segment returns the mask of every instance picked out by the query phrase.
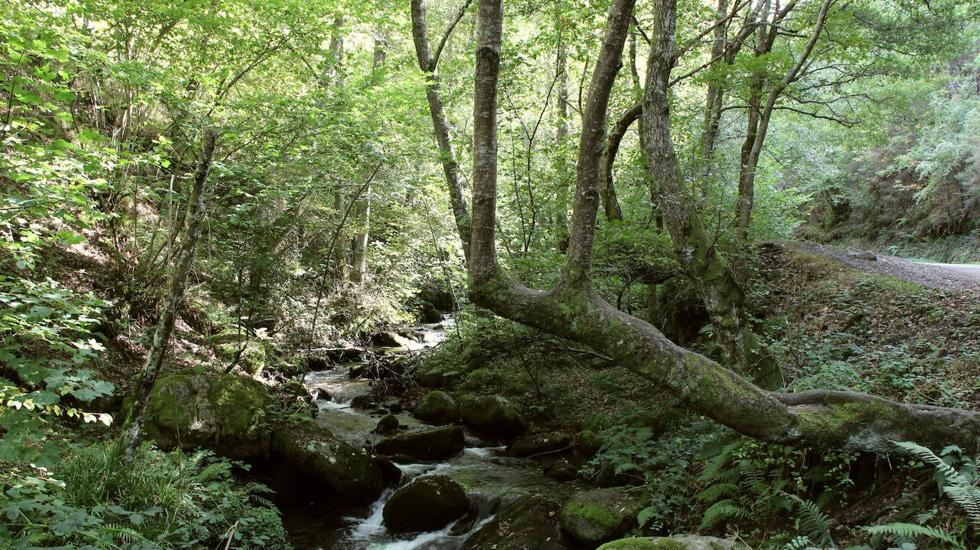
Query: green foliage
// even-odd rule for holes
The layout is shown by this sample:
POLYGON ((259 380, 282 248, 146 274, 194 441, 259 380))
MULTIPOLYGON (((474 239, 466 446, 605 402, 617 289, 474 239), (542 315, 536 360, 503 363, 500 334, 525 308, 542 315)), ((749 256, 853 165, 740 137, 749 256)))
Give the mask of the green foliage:
POLYGON ((267 490, 258 484, 238 484, 232 477, 233 464, 202 451, 186 456, 179 452, 163 453, 147 446, 141 448, 131 468, 122 468, 111 446, 98 446, 80 449, 54 473, 42 468, 14 469, 3 475, 0 509, 5 516, 5 523, 0 528, 0 540, 6 540, 15 548, 67 545, 71 546, 153 548, 189 548, 212 547, 230 540, 238 548, 290 548, 277 511, 260 495, 267 490))
MULTIPOLYGON (((708 529, 727 524, 746 528, 749 533, 758 536, 778 528, 783 521, 792 520, 801 536, 788 544, 794 548, 800 545, 833 546, 831 531, 832 521, 820 507, 834 499, 846 498, 846 489, 850 486, 849 465, 855 458, 851 453, 825 453, 817 463, 807 463, 808 456, 805 450, 735 438, 718 440, 701 451, 708 457, 698 479, 702 484, 696 498, 705 506, 700 528, 708 529)), ((783 535, 775 535, 777 541, 783 535)))
MULTIPOLYGON (((978 479, 976 462, 964 454, 962 450, 955 446, 947 446, 939 456, 928 448, 912 442, 894 442, 895 446, 925 464, 934 468, 936 480, 939 490, 958 505, 975 531, 980 530, 980 488, 977 484, 978 479)), ((942 547, 965 549, 969 547, 961 533, 952 533, 949 529, 902 522, 895 522, 886 524, 864 527, 865 531, 872 536, 872 543, 879 543, 885 538, 902 542, 914 542, 918 540, 936 541, 942 547)), ((932 514, 925 514, 921 522, 927 520, 932 514)))

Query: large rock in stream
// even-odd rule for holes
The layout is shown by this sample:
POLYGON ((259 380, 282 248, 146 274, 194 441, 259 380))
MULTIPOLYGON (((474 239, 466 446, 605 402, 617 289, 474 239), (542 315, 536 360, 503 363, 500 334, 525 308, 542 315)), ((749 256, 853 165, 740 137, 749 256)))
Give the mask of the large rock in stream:
POLYGON ((451 424, 459 419, 459 406, 449 394, 443 391, 436 390, 428 393, 422 398, 413 413, 416 417, 424 422, 437 425, 451 424))
POLYGON ((462 550, 563 550, 567 547, 560 541, 561 535, 558 523, 558 513, 561 507, 558 503, 544 496, 535 494, 525 494, 514 496, 505 496, 501 501, 493 518, 473 533, 462 546, 462 550))
POLYGON ((612 488, 586 491, 574 495, 564 506, 560 515, 560 523, 562 528, 570 537, 590 547, 594 547, 622 536, 636 524, 636 516, 642 506, 638 499, 625 490, 612 488))
POLYGON ((480 434, 505 439, 511 439, 519 436, 527 431, 527 422, 516 406, 506 399, 500 396, 465 397, 460 403, 460 417, 467 426, 480 434))
POLYGON ((418 477, 407 485, 397 490, 385 504, 383 511, 384 523, 389 532, 400 533, 437 530, 466 514, 469 508, 469 501, 462 487, 447 477, 438 475, 418 477))
POLYGON ((357 448, 326 429, 309 422, 278 426, 272 437, 272 449, 279 457, 329 489, 331 494, 353 504, 367 504, 376 500, 383 491, 384 479, 382 470, 372 456, 364 448, 357 448))
POLYGON ((144 422, 145 435, 164 449, 181 448, 186 449, 200 447, 212 449, 217 454, 236 459, 258 459, 267 456, 270 441, 265 408, 271 400, 268 389, 261 383, 250 378, 233 375, 174 374, 158 379, 151 393, 144 422))
POLYGON ((411 431, 386 438, 378 442, 375 446, 375 450, 380 454, 395 458, 421 460, 435 460, 453 457, 462 451, 464 444, 464 432, 459 426, 446 426, 448 427, 411 431))

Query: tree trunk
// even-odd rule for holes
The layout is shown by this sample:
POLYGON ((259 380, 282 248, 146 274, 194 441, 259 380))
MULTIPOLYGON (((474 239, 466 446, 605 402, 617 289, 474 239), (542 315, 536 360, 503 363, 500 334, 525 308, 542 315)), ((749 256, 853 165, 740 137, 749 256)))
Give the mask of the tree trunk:
MULTIPOLYGON (((369 240, 371 213, 372 187, 369 183, 364 193, 364 197, 358 203, 358 229, 353 238, 352 243, 351 268, 350 281, 356 284, 362 284, 367 281, 367 247, 369 240)), ((381 77, 380 68, 386 57, 386 42, 380 38, 375 38, 372 71, 372 82, 376 86, 381 85, 381 77)))
POLYGON ((455 26, 469 2, 462 9, 459 16, 446 32, 435 57, 431 52, 425 15, 425 0, 411 0, 412 33, 419 65, 427 77, 426 95, 440 154, 440 159, 448 186, 450 201, 457 228, 462 244, 464 254, 469 262, 471 224, 472 224, 463 193, 464 188, 455 151, 451 140, 449 123, 445 113, 439 93, 439 78, 437 72, 438 57, 443 45, 455 26))
POLYGON ((556 210, 555 221, 557 236, 557 247, 562 252, 566 252, 568 245, 568 213, 571 179, 568 174, 566 142, 568 135, 568 103, 567 46, 561 35, 562 20, 558 20, 555 25, 559 27, 559 38, 557 48, 557 61, 556 66, 557 74, 558 98, 556 107, 557 113, 556 143, 557 149, 555 168, 558 180, 558 189, 556 195, 556 210))
MULTIPOLYGON (((955 444, 972 451, 980 441, 980 415, 971 411, 896 403, 859 393, 818 391, 787 394, 769 392, 707 358, 673 344, 649 323, 614 309, 592 290, 587 278, 575 277, 588 270, 589 263, 565 269, 561 283, 549 292, 531 290, 511 280, 495 260, 494 233, 496 183, 496 98, 502 26, 501 0, 480 1, 474 108, 473 226, 469 289, 475 303, 507 318, 589 346, 671 392, 694 411, 750 437, 778 443, 871 451, 889 451, 894 440, 912 440, 931 446, 955 444)), ((576 208, 570 242, 580 249, 566 256, 566 264, 590 260, 589 241, 581 233, 594 232, 597 209, 598 179, 578 178, 576 208)), ((584 127, 594 127, 593 116, 604 117, 611 81, 615 75, 599 61, 589 94, 591 107, 585 111, 584 127)), ((614 50, 626 27, 618 19, 631 12, 633 0, 615 0, 610 9, 609 23, 602 50, 614 50)), ((673 20, 674 0, 659 0, 661 17, 673 20)), ((655 130, 667 108, 654 115, 643 114, 649 121, 641 131, 655 130)), ((583 132, 581 152, 591 152, 595 134, 583 132)), ((660 92, 652 95, 648 86, 644 106, 656 106, 660 92)), ((657 142, 650 135, 646 143, 657 142)))
POLYGON ((618 120, 610 131, 600 159, 599 187, 605 214, 607 220, 623 220, 623 215, 614 184, 613 172, 615 160, 623 138, 631 125, 639 118, 642 111, 642 103, 637 103, 618 120))
MULTIPOLYGON (((742 149, 742 163, 740 171, 737 210, 738 214, 737 221, 738 234, 745 241, 748 237, 748 231, 751 221, 754 199, 754 184, 759 160, 776 102, 785 89, 799 77, 800 73, 819 39, 831 5, 834 0, 823 0, 811 35, 803 50, 785 75, 767 94, 765 107, 760 111, 762 77, 758 75, 759 81, 753 81, 753 90, 754 96, 750 98, 750 103, 754 98, 755 106, 750 105, 750 128, 753 132, 751 146, 747 137, 742 149), (753 131, 752 120, 753 112, 757 117, 756 125, 753 131)), ((766 51, 770 51, 779 29, 778 23, 785 17, 796 3, 791 2, 776 15, 776 19, 771 25, 766 51)))
POLYGON ((167 352, 177 313, 184 297, 188 278, 205 213, 203 190, 212 162, 218 133, 210 129, 205 132, 202 155, 195 174, 184 222, 185 228, 184 235, 169 283, 168 296, 160 315, 141 375, 134 390, 134 403, 125 426, 120 447, 124 464, 131 464, 140 442, 142 427, 152 388, 159 374, 167 352))
MULTIPOLYGON (((716 146, 726 85, 716 77, 709 80, 707 88, 703 130, 701 144, 702 177, 706 180, 710 175, 714 151, 716 146)), ((720 60, 724 57, 726 46, 726 25, 722 23, 728 15, 728 0, 718 0, 716 26, 713 32, 711 59, 720 60)))

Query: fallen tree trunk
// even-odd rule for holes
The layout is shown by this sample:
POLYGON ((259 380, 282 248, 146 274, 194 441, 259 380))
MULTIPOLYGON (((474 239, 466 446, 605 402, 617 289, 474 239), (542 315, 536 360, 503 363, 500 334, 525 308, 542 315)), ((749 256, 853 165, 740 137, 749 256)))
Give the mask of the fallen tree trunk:
MULTIPOLYGON (((589 346, 677 396, 690 409, 750 437, 777 443, 888 452, 892 440, 911 440, 934 447, 954 443, 972 452, 980 440, 980 414, 971 411, 897 403, 865 394, 822 391, 788 394, 766 391, 735 372, 710 359, 674 344, 651 324, 613 308, 592 289, 589 279, 592 240, 598 207, 598 182, 595 155, 597 144, 601 144, 608 99, 635 0, 615 0, 610 8, 608 26, 591 85, 581 140, 576 200, 569 251, 561 282, 550 292, 531 290, 511 280, 497 262, 494 245, 497 150, 496 133, 496 91, 499 72, 502 25, 502 0, 480 1, 474 104, 473 231, 469 270, 472 301, 504 317, 589 346)), ((669 8, 675 0, 659 0, 669 8)))

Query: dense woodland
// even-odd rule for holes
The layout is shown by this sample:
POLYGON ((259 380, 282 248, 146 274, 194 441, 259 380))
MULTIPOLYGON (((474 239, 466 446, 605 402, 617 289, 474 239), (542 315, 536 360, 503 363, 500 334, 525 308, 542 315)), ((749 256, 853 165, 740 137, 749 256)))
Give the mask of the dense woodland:
POLYGON ((728 549, 732 548, 973 549, 980 541, 980 1, 950 0, 2 0, 0 21, 0 548, 26 548, 728 549))

